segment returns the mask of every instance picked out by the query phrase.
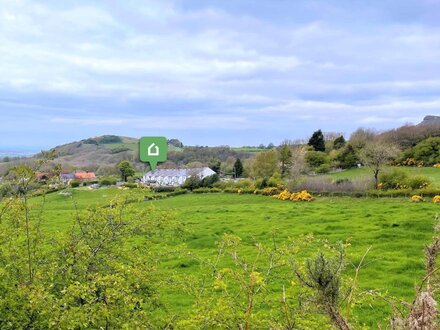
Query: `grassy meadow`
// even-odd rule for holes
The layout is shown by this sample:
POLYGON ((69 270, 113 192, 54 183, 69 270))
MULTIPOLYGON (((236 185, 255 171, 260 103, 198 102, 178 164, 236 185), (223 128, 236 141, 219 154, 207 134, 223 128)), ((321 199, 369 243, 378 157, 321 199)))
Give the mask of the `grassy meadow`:
MULTIPOLYGON (((272 240, 272 232, 276 231, 275 241, 281 243, 292 237, 310 233, 319 238, 325 238, 332 242, 349 240, 351 245, 348 249, 348 258, 351 263, 347 266, 346 275, 353 275, 354 268, 368 248, 372 247, 365 260, 366 267, 361 270, 359 281, 361 289, 376 289, 388 292, 395 297, 409 301, 414 297, 414 287, 423 278, 424 270, 423 249, 433 236, 434 217, 440 210, 440 206, 429 201, 422 203, 410 203, 407 199, 397 198, 375 199, 376 198, 319 197, 313 202, 295 203, 258 195, 220 194, 188 194, 160 200, 135 203, 134 208, 144 208, 153 206, 158 209, 173 212, 187 229, 185 244, 190 252, 203 258, 213 258, 216 254, 216 244, 226 232, 239 236, 242 240, 243 249, 249 258, 255 255, 254 245, 257 241, 268 245, 272 240)), ((111 198, 128 192, 113 188, 102 188, 97 190, 73 189, 73 198, 55 193, 46 196, 44 230, 48 232, 67 230, 72 225, 75 208, 73 202, 81 209, 95 205, 106 205, 111 198)), ((166 260, 161 266, 165 273, 197 277, 200 271, 200 265, 188 256, 166 260)), ((389 309, 379 302, 367 307, 356 309, 357 316, 367 325, 374 328, 376 324, 389 316, 389 309)), ((172 291, 161 294, 167 308, 183 314, 189 311, 192 302, 190 298, 172 291)), ((363 169, 337 173, 339 175, 358 175, 363 169)), ((273 297, 278 297, 281 292, 273 292, 273 297)))
MULTIPOLYGON (((425 176, 430 179, 431 183, 433 187, 440 188, 440 169, 432 167, 424 167, 420 168, 416 167, 389 167, 383 169, 383 172, 393 169, 398 169, 405 172, 411 176, 417 175, 421 175, 425 176)), ((371 169, 364 167, 362 168, 355 168, 327 174, 327 176, 333 179, 354 179, 362 177, 371 177, 371 169)))

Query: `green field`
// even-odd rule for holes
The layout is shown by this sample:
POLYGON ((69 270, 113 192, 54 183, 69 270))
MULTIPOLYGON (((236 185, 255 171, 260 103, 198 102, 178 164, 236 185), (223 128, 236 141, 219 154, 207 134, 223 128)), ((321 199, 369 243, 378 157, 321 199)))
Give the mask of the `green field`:
MULTIPOLYGON (((420 282, 424 271, 423 249, 433 235, 434 216, 440 211, 440 207, 430 202, 418 203, 410 203, 407 199, 397 198, 378 199, 341 197, 335 198, 319 198, 309 203, 298 203, 276 200, 266 196, 222 194, 189 194, 161 200, 137 203, 134 207, 145 208, 153 205, 158 209, 172 211, 188 230, 186 241, 187 248, 193 253, 205 258, 215 257, 216 251, 216 242, 220 240, 224 233, 232 233, 242 238, 244 249, 252 256, 255 242, 266 244, 271 241, 271 231, 277 230, 276 242, 282 243, 290 237, 297 237, 303 234, 312 233, 319 238, 325 238, 333 242, 350 240, 351 246, 348 251, 349 260, 356 265, 369 246, 371 249, 366 260, 369 265, 360 272, 360 286, 364 289, 377 289, 388 292, 395 297, 409 301, 414 297, 414 285, 420 282)), ((48 231, 64 231, 72 225, 74 208, 71 198, 56 193, 47 196, 45 228, 48 231)), ((80 208, 93 205, 105 205, 112 197, 128 192, 111 188, 95 190, 75 190, 73 196, 80 208)), ((198 277, 200 266, 186 257, 167 260, 162 266, 165 272, 181 272, 186 275, 198 277)), ((357 310, 359 318, 371 327, 389 316, 389 311, 379 304, 357 310)), ((161 295, 169 310, 175 310, 185 314, 191 307, 191 299, 171 291, 161 295)), ((353 275, 353 267, 349 265, 346 271, 347 275, 353 275)))
MULTIPOLYGON (((414 167, 392 167, 383 169, 383 171, 391 170, 396 168, 405 172, 409 175, 422 175, 428 177, 431 181, 432 185, 440 188, 440 169, 432 167, 424 167, 420 168, 414 167)), ((325 175, 333 179, 354 179, 363 177, 372 176, 370 168, 362 167, 364 168, 356 168, 342 171, 329 174, 325 175)))

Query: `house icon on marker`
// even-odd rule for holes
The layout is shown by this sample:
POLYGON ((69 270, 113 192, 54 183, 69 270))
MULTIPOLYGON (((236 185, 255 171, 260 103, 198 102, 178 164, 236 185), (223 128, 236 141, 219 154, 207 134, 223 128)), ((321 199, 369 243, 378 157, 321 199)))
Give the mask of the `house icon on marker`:
POLYGON ((159 156, 159 147, 154 143, 152 143, 148 148, 147 154, 149 155, 147 156, 159 156))

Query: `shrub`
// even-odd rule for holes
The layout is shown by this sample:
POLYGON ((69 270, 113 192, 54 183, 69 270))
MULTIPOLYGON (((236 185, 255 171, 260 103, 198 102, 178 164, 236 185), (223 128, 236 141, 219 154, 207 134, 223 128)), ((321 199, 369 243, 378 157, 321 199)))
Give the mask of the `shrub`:
POLYGON ((138 187, 137 183, 136 183, 127 182, 123 184, 124 187, 129 188, 136 188, 138 187))
POLYGON ((219 193, 223 191, 217 188, 213 188, 203 187, 202 188, 198 188, 193 190, 192 192, 195 193, 219 193))
POLYGON ((436 203, 440 203, 440 195, 436 195, 435 197, 434 195, 433 202, 436 203))
POLYGON ((283 181, 280 173, 276 172, 267 180, 267 187, 276 187, 281 185, 284 183, 283 181))
POLYGON ((267 187, 262 190, 262 195, 268 196, 272 196, 280 193, 281 192, 279 188, 277 187, 267 187))
POLYGON ((291 195, 290 200, 293 201, 312 201, 313 199, 312 195, 311 194, 304 190, 304 191, 293 193, 291 195))
POLYGON ((234 186, 237 188, 242 188, 240 189, 247 188, 255 188, 252 180, 248 179, 244 179, 240 180, 236 181, 238 182, 234 182, 234 186))
POLYGON ((414 189, 422 189, 427 188, 430 184, 431 183, 429 179, 425 176, 419 175, 415 176, 413 176, 408 178, 406 182, 406 184, 409 188, 414 189))
POLYGON ((69 183, 72 188, 75 188, 80 186, 80 182, 75 180, 71 180, 69 183))
POLYGON ((408 177, 407 173, 399 169, 393 169, 393 170, 382 173, 379 178, 379 183, 380 181, 378 188, 385 189, 385 190, 392 189, 399 189, 406 188, 406 184, 408 177))
POLYGON ((156 186, 158 187, 153 187, 151 188, 153 192, 157 193, 164 192, 173 192, 178 188, 171 186, 156 186))
POLYGON ((422 197, 419 195, 413 195, 411 198, 411 202, 415 202, 416 203, 421 202, 423 201, 423 197, 422 197))
POLYGON ((268 179, 266 178, 262 178, 264 179, 257 179, 255 183, 256 188, 259 189, 263 189, 267 187, 268 185, 268 179))
POLYGON ((281 200, 289 200, 291 196, 291 194, 286 188, 285 190, 280 193, 280 194, 272 196, 275 197, 281 200))
POLYGON ((329 173, 331 168, 329 164, 324 164, 320 165, 316 170, 316 173, 323 174, 329 173))
POLYGON ((326 163, 328 163, 328 157, 324 152, 318 151, 308 151, 305 157, 307 164, 308 164, 313 168, 317 168, 322 165, 326 163))
POLYGON ((301 191, 305 190, 313 193, 326 194, 340 194, 342 195, 360 193, 364 193, 373 187, 371 178, 362 178, 356 179, 351 181, 346 179, 341 179, 333 182, 328 178, 321 176, 316 177, 309 177, 304 180, 300 182, 292 182, 294 181, 288 183, 288 189, 291 191, 301 191))
POLYGON ((187 189, 177 188, 175 191, 167 193, 166 195, 167 197, 171 197, 185 194, 189 191, 185 190, 187 189))
POLYGON ((252 188, 247 188, 239 189, 239 192, 237 193, 242 194, 253 194, 255 190, 254 187, 250 187, 252 188))
POLYGON ((99 184, 104 185, 102 186, 107 186, 116 185, 117 179, 113 177, 103 177, 99 182, 99 184))

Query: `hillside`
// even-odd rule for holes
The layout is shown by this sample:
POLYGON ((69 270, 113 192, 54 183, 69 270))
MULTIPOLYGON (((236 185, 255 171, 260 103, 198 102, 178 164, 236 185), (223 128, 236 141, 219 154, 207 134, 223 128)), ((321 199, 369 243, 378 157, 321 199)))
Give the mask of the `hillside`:
POLYGON ((439 116, 427 115, 420 124, 421 125, 440 125, 440 116, 439 116))
MULTIPOLYGON (((115 171, 115 165, 124 159, 132 162, 138 171, 142 171, 146 170, 147 166, 139 161, 138 153, 138 146, 139 140, 136 138, 112 135, 104 135, 85 139, 54 147, 49 151, 53 151, 55 155, 52 165, 60 165, 64 171, 68 171, 77 169, 97 171, 101 174, 108 174, 115 171)), ((230 158, 235 158, 239 157, 243 159, 253 157, 254 153, 245 151, 235 150, 226 146, 214 147, 190 146, 183 147, 183 145, 178 139, 170 139, 168 145, 169 150, 168 155, 168 162, 162 166, 185 166, 191 163, 199 163, 208 165, 212 160, 219 160, 223 162, 230 158)), ((0 163, 0 175, 6 171, 10 166, 19 162, 28 162, 41 156, 41 153, 34 156, 5 163, 0 163)))

